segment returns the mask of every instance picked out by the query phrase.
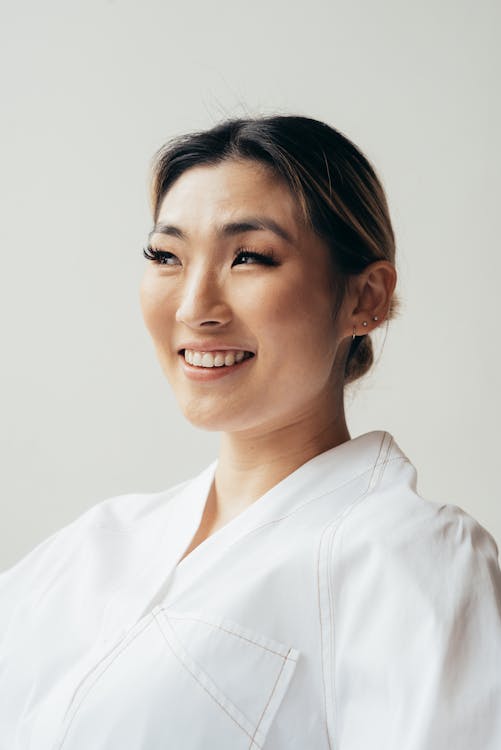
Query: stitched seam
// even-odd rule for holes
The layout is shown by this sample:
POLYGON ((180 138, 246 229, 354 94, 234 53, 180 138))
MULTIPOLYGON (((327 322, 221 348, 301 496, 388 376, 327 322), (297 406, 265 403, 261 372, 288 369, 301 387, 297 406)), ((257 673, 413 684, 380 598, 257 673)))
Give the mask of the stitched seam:
MULTIPOLYGON (((323 720, 324 718, 325 728, 329 750, 332 750, 329 728, 327 717, 327 697, 325 689, 325 678, 324 653, 325 649, 324 644, 324 632, 322 612, 320 574, 320 569, 322 558, 321 551, 324 537, 332 525, 325 527, 321 535, 318 548, 317 565, 317 600, 319 613, 320 635, 321 668, 322 672, 322 680, 324 705, 323 720)), ((338 522, 338 519, 332 523, 338 522)))
POLYGON ((286 663, 289 658, 290 650, 284 659, 268 699, 265 705, 261 715, 258 721, 256 728, 252 737, 251 738, 251 744, 248 749, 251 750, 251 749, 255 742, 255 737, 263 720, 272 698, 280 681, 286 663))
MULTIPOLYGON (((344 483, 304 502, 302 505, 298 506, 293 510, 280 517, 257 526, 241 537, 233 542, 231 546, 237 543, 246 536, 264 527, 281 521, 291 516, 300 511, 312 502, 321 499, 342 489, 354 482, 362 478, 365 474, 374 473, 376 468, 383 465, 383 461, 379 464, 375 464, 344 483)), ((409 459, 402 456, 396 456, 386 461, 385 465, 390 462, 397 461, 401 461, 409 463, 409 459)), ((366 489, 364 493, 369 492, 366 489)))
POLYGON ((96 672, 98 668, 110 655, 109 653, 99 661, 92 671, 93 678, 85 691, 84 686, 87 680, 85 679, 81 689, 80 701, 76 694, 66 713, 65 718, 68 717, 68 724, 63 735, 58 750, 62 750, 75 719, 84 701, 97 682, 106 672, 125 649, 142 633, 153 624, 153 619, 151 616, 136 633, 130 637, 121 642, 109 662, 101 670, 96 672), (73 707, 73 715, 69 718, 69 714, 73 707))
MULTIPOLYGON (((388 464, 395 460, 401 460, 406 463, 410 463, 409 459, 405 458, 400 457, 396 458, 385 460, 374 466, 374 470, 369 482, 367 489, 351 503, 346 507, 340 519, 340 523, 345 521, 346 519, 354 510, 359 505, 368 497, 381 481, 388 464), (376 476, 376 468, 380 469, 376 478, 376 476)), ((393 441, 393 439, 391 439, 388 449, 388 454, 393 441)))
MULTIPOLYGON (((385 433, 381 441, 378 454, 376 461, 372 467, 362 474, 370 473, 369 483, 366 489, 337 517, 325 528, 321 535, 318 548, 317 563, 317 584, 320 630, 321 658, 323 692, 324 696, 324 718, 326 733, 329 749, 332 750, 331 738, 329 728, 327 698, 325 687, 326 683, 326 678, 324 660, 325 647, 324 642, 324 634, 320 593, 321 586, 320 581, 320 568, 323 558, 321 553, 324 536, 334 529, 333 538, 335 537, 337 531, 353 506, 369 493, 371 487, 372 479, 379 464, 380 458, 387 433, 385 433)), ((332 606, 330 586, 328 587, 329 601, 329 635, 333 632, 331 607, 332 606)), ((335 640, 331 634, 330 639, 333 651, 335 648, 335 640)), ((332 543, 330 539, 328 545, 328 550, 332 548, 332 543)), ((402 460, 403 457, 399 456, 391 460, 402 460)), ((333 691, 333 699, 337 704, 335 693, 333 691)), ((327 571, 326 575, 329 583, 331 581, 327 571)), ((389 451, 385 454, 388 458, 389 451)), ((331 676, 331 687, 332 685, 332 674, 331 676)))
MULTIPOLYGON (((332 591, 332 587, 329 585, 327 589, 329 600, 328 618, 329 622, 329 637, 331 649, 330 650, 332 661, 335 662, 335 647, 334 630, 333 613, 334 605, 332 591)), ((337 704, 336 686, 333 680, 332 669, 328 670, 328 677, 331 683, 331 692, 333 704, 333 711, 337 704)), ((330 560, 332 554, 332 550, 336 536, 340 529, 340 524, 333 531, 329 539, 327 560, 330 560)), ((330 585, 330 577, 329 572, 327 569, 326 574, 329 583, 330 585)), ((335 735, 334 738, 335 746, 337 746, 337 738, 335 735)), ((336 730, 336 724, 334 721, 334 733, 336 730)))
MULTIPOLYGON (((332 538, 327 540, 328 549, 329 553, 332 546, 332 540, 336 535, 349 509, 345 509, 344 513, 325 528, 320 539, 317 561, 317 585, 320 628, 321 656, 321 663, 323 679, 322 680, 324 688, 323 692, 324 696, 324 718, 328 743, 330 750, 332 750, 331 738, 329 731, 329 724, 327 720, 328 708, 325 687, 327 676, 325 672, 324 659, 325 646, 324 639, 324 632, 322 616, 322 608, 320 598, 320 591, 321 587, 320 580, 320 566, 324 558, 329 559, 329 554, 322 555, 321 550, 323 538, 332 532, 332 538)), ((328 589, 329 601, 329 622, 331 625, 330 608, 332 607, 330 586, 328 589)), ((367 489, 357 499, 366 495, 367 489)), ((334 647, 334 642, 331 637, 331 646, 334 647)), ((332 627, 329 627, 329 636, 332 631, 332 627)))
MULTIPOLYGON (((389 458, 391 448, 393 443, 393 439, 389 433, 385 433, 380 448, 378 459, 375 465, 365 492, 355 501, 348 506, 338 525, 334 530, 331 538, 329 541, 327 562, 331 560, 334 543, 338 532, 343 532, 345 527, 343 524, 347 517, 352 513, 354 508, 370 495, 381 481, 387 466, 390 461, 395 460, 389 458), (386 436, 389 438, 385 453, 385 458, 381 461, 379 461, 384 445, 386 436)), ((331 662, 328 674, 330 679, 333 704, 330 710, 334 711, 338 704, 335 677, 336 651, 334 616, 334 587, 331 583, 331 570, 330 565, 327 566, 326 575, 328 587, 329 603, 328 620, 329 618, 329 634, 331 645, 331 662)), ((333 721, 333 730, 335 734, 334 738, 335 746, 339 745, 337 734, 337 723, 333 721)), ((342 570, 340 574, 342 578, 342 570)), ((408 462, 407 458, 404 459, 408 462)))
MULTIPOLYGON (((154 616, 159 625, 159 629, 165 641, 171 652, 184 668, 203 689, 210 697, 224 712, 252 741, 254 739, 249 733, 227 709, 215 695, 211 691, 208 687, 203 684, 195 673, 190 668, 178 654, 177 654, 166 635, 156 615, 154 616)), ((224 698, 228 700, 225 695, 224 698)))
POLYGON ((229 629, 225 628, 220 625, 210 622, 201 618, 195 617, 172 614, 165 608, 161 607, 162 611, 164 611, 169 619, 174 619, 194 621, 203 623, 220 630, 233 636, 241 639, 256 646, 277 656, 282 659, 287 659, 288 656, 263 645, 248 637, 244 636, 229 629))
MULTIPOLYGON (((279 523, 300 511, 312 502, 319 500, 344 488, 350 484, 360 479, 365 475, 371 472, 373 473, 378 464, 379 454, 375 464, 370 467, 359 474, 340 485, 308 500, 288 513, 284 515, 256 526, 235 540, 224 549, 231 549, 234 545, 238 544, 252 534, 256 533, 262 529, 279 523)), ((389 462, 396 461, 410 462, 405 456, 396 456, 389 460, 389 462)), ((170 606, 175 604, 183 595, 182 591, 178 596, 170 600, 170 606)), ((338 522, 340 517, 337 515, 333 522, 338 522)))

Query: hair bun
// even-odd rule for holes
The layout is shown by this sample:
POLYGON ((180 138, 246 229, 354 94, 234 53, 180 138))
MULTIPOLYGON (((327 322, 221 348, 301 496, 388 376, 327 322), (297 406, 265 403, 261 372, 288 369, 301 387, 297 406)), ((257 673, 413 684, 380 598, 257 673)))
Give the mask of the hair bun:
POLYGON ((369 370, 373 363, 374 359, 374 354, 372 340, 368 334, 355 338, 347 358, 345 368, 344 383, 348 384, 363 376, 369 370))

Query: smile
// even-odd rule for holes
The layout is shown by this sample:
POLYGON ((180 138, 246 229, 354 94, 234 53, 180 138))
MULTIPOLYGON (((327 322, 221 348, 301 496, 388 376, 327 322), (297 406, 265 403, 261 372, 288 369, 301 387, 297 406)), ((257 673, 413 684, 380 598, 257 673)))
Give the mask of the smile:
POLYGON ((254 356, 252 352, 245 352, 241 350, 233 350, 206 352, 186 349, 181 352, 186 362, 192 366, 204 368, 225 367, 230 367, 254 356))

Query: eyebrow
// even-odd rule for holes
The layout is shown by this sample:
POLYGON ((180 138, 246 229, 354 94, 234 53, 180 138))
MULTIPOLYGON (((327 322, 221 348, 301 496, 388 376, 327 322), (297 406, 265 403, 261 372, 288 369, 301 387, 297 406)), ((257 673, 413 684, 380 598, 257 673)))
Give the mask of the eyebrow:
MULTIPOLYGON (((293 244, 292 235, 273 219, 266 217, 245 217, 239 221, 227 223, 219 226, 217 229, 218 234, 225 236, 232 236, 251 231, 268 230, 274 233, 289 243, 293 244)), ((178 227, 169 224, 157 223, 149 234, 149 238, 156 233, 175 237, 182 240, 187 240, 188 238, 186 233, 178 227)))

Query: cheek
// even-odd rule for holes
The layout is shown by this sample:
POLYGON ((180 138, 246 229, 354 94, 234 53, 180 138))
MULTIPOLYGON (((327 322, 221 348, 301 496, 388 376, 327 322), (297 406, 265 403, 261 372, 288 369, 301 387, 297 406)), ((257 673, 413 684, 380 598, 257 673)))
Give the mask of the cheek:
POLYGON ((154 339, 158 338, 162 332, 164 336, 172 317, 171 304, 171 296, 166 293, 165 286, 157 283, 146 274, 140 286, 140 303, 144 321, 147 328, 154 339))
POLYGON ((287 346, 288 356, 300 356, 302 352, 319 356, 323 354, 328 357, 335 350, 335 327, 332 317, 333 300, 331 290, 316 279, 312 279, 308 282, 285 285, 271 290, 260 298, 255 310, 262 324, 261 328, 267 340, 274 342, 278 349, 287 346))

